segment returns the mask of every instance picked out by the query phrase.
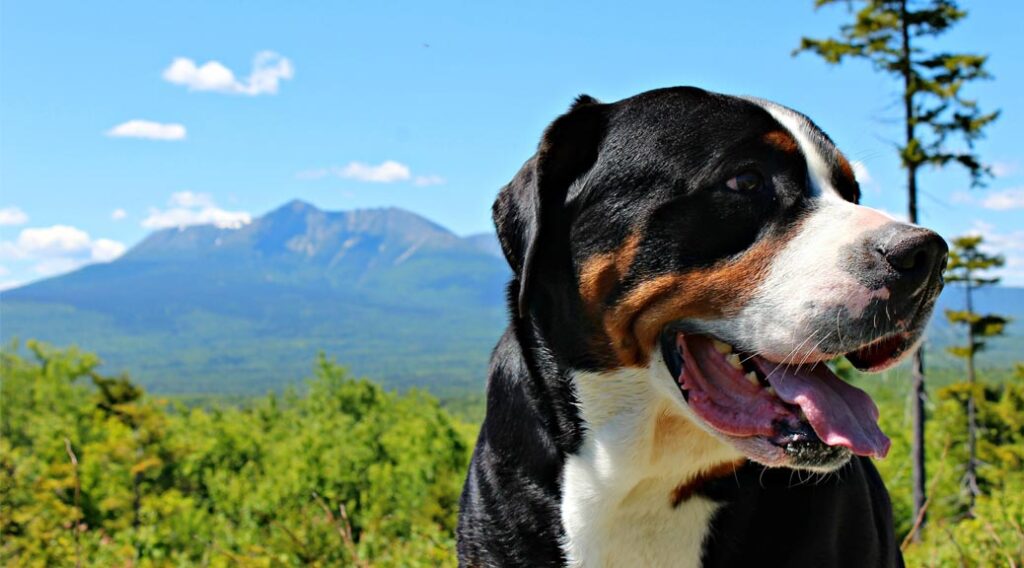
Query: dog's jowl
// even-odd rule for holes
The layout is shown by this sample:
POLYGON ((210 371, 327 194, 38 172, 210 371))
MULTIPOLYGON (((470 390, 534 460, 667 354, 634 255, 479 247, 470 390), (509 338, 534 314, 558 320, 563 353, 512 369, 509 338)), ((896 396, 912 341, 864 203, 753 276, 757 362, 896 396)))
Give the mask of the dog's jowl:
POLYGON ((610 105, 582 96, 547 128, 537 150, 499 195, 492 211, 503 251, 515 274, 508 287, 510 325, 492 355, 486 413, 462 496, 458 533, 459 560, 466 566, 894 566, 903 564, 894 537, 888 495, 870 459, 885 457, 890 442, 878 425, 878 410, 867 394, 834 375, 826 363, 843 356, 859 369, 875 371, 890 367, 916 346, 940 288, 947 247, 938 235, 858 204, 860 192, 850 164, 825 133, 800 113, 764 100, 724 96, 689 87, 651 91, 610 105))

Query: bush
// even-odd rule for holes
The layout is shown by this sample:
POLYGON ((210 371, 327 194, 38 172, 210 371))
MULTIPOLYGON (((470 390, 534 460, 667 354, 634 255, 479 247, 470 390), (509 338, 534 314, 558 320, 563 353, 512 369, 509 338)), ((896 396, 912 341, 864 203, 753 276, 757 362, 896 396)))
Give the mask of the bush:
POLYGON ((126 377, 106 377, 96 373, 98 359, 73 349, 57 350, 30 341, 31 359, 19 356, 13 348, 2 353, 2 401, 0 405, 0 537, 0 561, 5 565, 116 565, 169 566, 194 564, 264 566, 372 563, 376 565, 454 565, 454 531, 458 495, 470 451, 458 424, 428 395, 415 391, 402 396, 386 392, 369 381, 351 379, 344 370, 321 356, 305 394, 268 395, 239 408, 190 409, 148 397, 126 377))

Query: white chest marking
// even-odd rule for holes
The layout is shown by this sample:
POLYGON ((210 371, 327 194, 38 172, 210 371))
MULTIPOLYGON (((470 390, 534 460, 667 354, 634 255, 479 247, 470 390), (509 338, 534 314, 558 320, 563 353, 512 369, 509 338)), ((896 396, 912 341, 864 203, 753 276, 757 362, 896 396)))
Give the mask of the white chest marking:
POLYGON ((735 449, 715 438, 693 422, 658 352, 647 369, 630 369, 607 373, 576 373, 575 378, 581 413, 587 429, 581 451, 567 459, 563 474, 562 519, 567 535, 563 546, 570 566, 587 567, 637 566, 698 567, 711 518, 719 505, 698 495, 672 507, 672 496, 677 487, 715 466, 743 457, 735 449))

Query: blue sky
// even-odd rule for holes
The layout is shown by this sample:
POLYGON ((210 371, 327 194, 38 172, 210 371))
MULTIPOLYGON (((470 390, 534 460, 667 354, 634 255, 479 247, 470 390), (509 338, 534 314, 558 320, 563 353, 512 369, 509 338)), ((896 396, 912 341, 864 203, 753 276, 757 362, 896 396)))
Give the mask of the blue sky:
MULTIPOLYGON (((847 16, 843 6, 813 11, 811 1, 675 2, 388 3, 384 2, 3 2, 0 14, 0 287, 9 287, 117 256, 155 228, 201 222, 236 225, 297 197, 331 210, 396 205, 421 213, 461 234, 490 230, 489 208, 495 194, 533 151, 542 128, 582 92, 610 102, 657 86, 686 85, 771 99, 803 111, 821 125, 860 168, 866 204, 900 214, 906 209, 903 179, 892 145, 899 137, 898 85, 858 61, 831 68, 810 55, 789 56, 802 35, 830 35, 847 16)), ((922 221, 948 237, 980 230, 1009 257, 1005 282, 1024 286, 1024 106, 1024 52, 1018 35, 1024 4, 1007 1, 963 2, 971 17, 942 39, 942 48, 988 53, 995 80, 970 88, 984 107, 1004 112, 977 149, 998 174, 985 190, 969 190, 967 176, 953 168, 923 176, 922 221)))

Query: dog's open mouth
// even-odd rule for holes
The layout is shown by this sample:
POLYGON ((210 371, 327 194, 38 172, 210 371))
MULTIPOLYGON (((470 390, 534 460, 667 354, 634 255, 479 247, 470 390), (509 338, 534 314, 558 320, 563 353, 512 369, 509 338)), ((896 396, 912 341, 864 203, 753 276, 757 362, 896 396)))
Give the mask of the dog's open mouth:
MULTIPOLYGON (((867 393, 838 378, 824 362, 785 364, 770 361, 760 356, 738 352, 731 346, 710 336, 670 331, 664 336, 663 347, 666 363, 690 408, 712 428, 733 439, 739 439, 744 447, 776 447, 767 453, 781 452, 790 459, 814 465, 845 462, 850 453, 864 456, 885 457, 891 443, 878 426, 878 409, 867 393), (771 445, 746 443, 761 439, 771 445)), ((845 355, 855 366, 864 370, 878 370, 891 364, 909 345, 909 339, 901 334, 878 340, 845 355)), ((764 462, 779 462, 778 456, 765 456, 764 462)))

